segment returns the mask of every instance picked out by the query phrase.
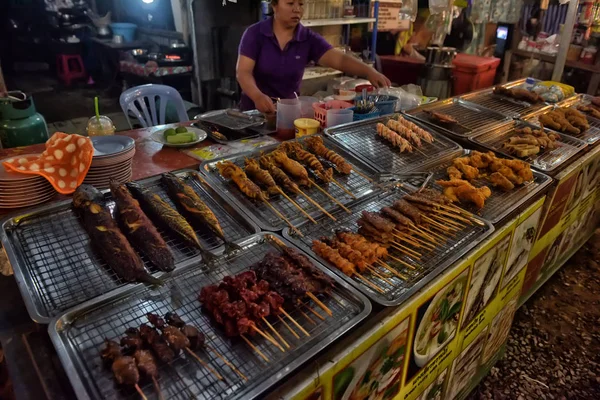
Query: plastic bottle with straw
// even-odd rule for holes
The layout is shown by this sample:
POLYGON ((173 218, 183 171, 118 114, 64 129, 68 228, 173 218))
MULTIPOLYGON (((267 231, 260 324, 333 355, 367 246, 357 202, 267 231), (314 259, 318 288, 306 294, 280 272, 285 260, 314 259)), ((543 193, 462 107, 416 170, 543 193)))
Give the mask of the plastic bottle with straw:
POLYGON ((106 116, 100 115, 99 110, 99 104, 98 97, 94 97, 95 112, 95 116, 91 117, 88 121, 86 129, 88 136, 100 136, 113 135, 115 131, 114 125, 111 119, 106 116))

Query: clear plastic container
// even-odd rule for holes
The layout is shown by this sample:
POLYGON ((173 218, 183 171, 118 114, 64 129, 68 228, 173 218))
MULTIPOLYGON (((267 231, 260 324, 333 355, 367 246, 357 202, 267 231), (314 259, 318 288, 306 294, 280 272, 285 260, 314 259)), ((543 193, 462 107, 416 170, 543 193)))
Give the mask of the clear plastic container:
POLYGON ((112 121, 109 117, 105 116, 100 116, 98 117, 94 116, 89 119, 87 124, 86 131, 89 136, 102 136, 113 135, 115 132, 115 127, 112 121))
POLYGON ((318 102, 319 101, 316 97, 306 96, 301 96, 297 99, 300 101, 301 113, 302 118, 314 118, 314 113, 313 104, 318 102))
POLYGON ((282 99, 277 102, 277 136, 281 139, 286 140, 295 138, 295 131, 294 120, 301 118, 301 107, 299 99, 282 99))
POLYGON ((354 114, 353 110, 349 109, 332 109, 327 111, 327 127, 331 127, 343 124, 352 122, 354 114))

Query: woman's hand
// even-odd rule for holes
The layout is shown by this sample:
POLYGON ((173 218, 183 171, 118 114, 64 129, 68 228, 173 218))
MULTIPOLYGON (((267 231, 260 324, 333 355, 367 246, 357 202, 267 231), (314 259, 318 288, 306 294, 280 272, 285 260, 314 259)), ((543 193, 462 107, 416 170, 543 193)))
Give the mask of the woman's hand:
POLYGON ((371 83, 371 84, 377 88, 390 87, 391 85, 391 81, 384 75, 380 73, 374 69, 372 69, 372 71, 368 74, 367 78, 371 83))
POLYGON ((271 98, 263 93, 261 93, 254 99, 253 99, 255 106, 257 110, 263 113, 272 113, 276 111, 275 106, 271 98))

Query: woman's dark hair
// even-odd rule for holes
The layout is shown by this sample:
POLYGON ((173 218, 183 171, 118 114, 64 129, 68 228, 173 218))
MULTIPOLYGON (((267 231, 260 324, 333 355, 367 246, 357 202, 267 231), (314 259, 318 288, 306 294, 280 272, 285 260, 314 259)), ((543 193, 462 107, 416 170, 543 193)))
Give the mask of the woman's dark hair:
POLYGON ((265 15, 269 17, 273 17, 274 16, 274 12, 272 8, 273 5, 277 5, 279 0, 270 0, 267 6, 268 7, 268 11, 265 15))

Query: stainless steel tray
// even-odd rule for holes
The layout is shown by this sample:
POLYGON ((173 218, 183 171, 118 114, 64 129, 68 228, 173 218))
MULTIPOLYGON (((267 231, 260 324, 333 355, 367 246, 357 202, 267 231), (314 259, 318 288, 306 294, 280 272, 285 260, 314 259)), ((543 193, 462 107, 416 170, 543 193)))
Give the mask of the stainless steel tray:
MULTIPOLYGON (((262 147, 256 151, 237 154, 205 162, 200 165, 200 170, 216 189, 220 191, 247 214, 261 229, 272 231, 279 231, 288 225, 275 214, 272 209, 263 203, 255 202, 243 195, 234 183, 222 177, 216 167, 217 162, 229 161, 243 167, 245 157, 253 158, 260 156, 261 152, 267 153, 275 149, 278 145, 262 147)), ((333 173, 336 180, 359 199, 377 190, 377 185, 360 175, 353 172, 349 175, 333 173)), ((293 225, 298 226, 309 220, 285 198, 279 197, 269 199, 269 203, 285 216, 293 225)), ((324 137, 324 142, 327 147, 344 157, 356 170, 372 179, 376 179, 377 172, 353 156, 328 138, 324 137)), ((323 207, 327 211, 335 216, 345 212, 334 202, 321 191, 314 187, 302 187, 301 190, 323 207)), ((327 185, 319 184, 333 197, 346 206, 355 200, 336 185, 332 183, 327 185)), ((323 215, 321 211, 302 196, 294 196, 286 193, 314 218, 323 215)), ((327 162, 322 159, 323 165, 328 166, 327 162)), ((313 181, 318 182, 313 176, 313 181)))
MULTIPOLYGON (((313 263, 336 281, 336 286, 330 296, 322 296, 321 300, 332 310, 334 316, 321 319, 316 318, 307 308, 303 310, 286 307, 288 312, 311 336, 298 335, 300 339, 295 338, 278 319, 268 319, 291 347, 284 353, 259 336, 250 339, 271 362, 267 363, 240 339, 229 339, 202 311, 197 298, 202 286, 220 282, 225 275, 235 274, 248 269, 254 263, 262 259, 267 252, 279 250, 273 241, 280 241, 289 246, 293 246, 284 239, 269 233, 262 233, 247 238, 243 243, 243 250, 231 256, 221 256, 213 269, 209 270, 197 265, 180 271, 167 279, 166 284, 156 291, 143 286, 122 288, 117 295, 107 296, 83 304, 54 319, 49 327, 49 334, 76 394, 79 399, 110 399, 139 398, 135 392, 117 388, 110 370, 103 367, 99 354, 105 338, 115 340, 123 336, 125 329, 146 322, 145 314, 152 311, 161 315, 174 310, 187 322, 199 328, 206 336, 207 343, 237 368, 249 381, 244 381, 211 352, 201 351, 195 352, 224 377, 225 381, 218 380, 185 352, 168 365, 159 365, 159 383, 165 399, 252 399, 258 397, 271 386, 289 374, 365 318, 371 312, 371 305, 366 298, 313 259, 313 263), (312 323, 302 314, 311 314, 312 323)), ((157 398, 151 382, 142 381, 139 385, 148 398, 157 398)), ((311 302, 309 306, 314 310, 322 310, 311 302)), ((298 329, 288 320, 289 325, 299 334, 298 329)))
MULTIPOLYGON (((72 202, 68 200, 30 210, 25 214, 13 214, 2 221, 2 242, 14 271, 17 282, 31 318, 38 323, 48 323, 52 317, 74 306, 124 286, 134 287, 140 284, 128 284, 118 278, 92 249, 89 238, 72 206, 72 202)), ((237 210, 223 197, 207 184, 200 184, 198 180, 189 176, 190 171, 181 170, 175 173, 187 181, 215 213, 220 222, 227 237, 235 242, 259 231, 258 227, 237 210)), ((201 258, 200 253, 174 237, 161 231, 175 257, 176 269, 192 263, 197 263, 201 258)), ((223 251, 222 241, 206 231, 197 230, 198 237, 208 250, 219 252, 223 251)), ((160 182, 160 176, 139 181, 173 205, 160 182)), ((159 277, 165 275, 146 261, 146 266, 153 275, 159 277)), ((115 208, 109 192, 105 191, 109 207, 115 208)))
MULTIPOLYGON (((568 160, 587 146, 586 143, 571 136, 545 129, 546 131, 556 133, 560 136, 560 146, 556 149, 533 156, 523 160, 527 162, 533 167, 544 172, 550 172, 556 170, 568 160)), ((514 134, 514 130, 528 126, 538 128, 537 126, 520 121, 511 121, 510 125, 470 138, 471 141, 498 153, 511 157, 503 148, 503 143, 514 134)))
MULTIPOLYGON (((478 187, 484 185, 488 186, 492 190, 492 195, 486 200, 484 208, 478 211, 474 206, 466 207, 462 203, 460 206, 468 211, 478 215, 494 224, 498 223, 508 215, 539 193, 547 186, 551 184, 552 178, 536 170, 532 170, 534 178, 533 182, 527 182, 523 185, 517 187, 508 193, 495 188, 485 179, 474 180, 473 183, 478 187)), ((444 180, 449 179, 445 169, 452 165, 452 161, 455 157, 448 157, 434 165, 430 166, 423 171, 434 173, 429 183, 431 187, 441 191, 442 187, 434 182, 443 178, 444 180)), ((457 157, 469 155, 472 151, 465 149, 462 154, 457 157)), ((408 180, 412 185, 418 185, 420 181, 416 181, 408 180)))
POLYGON ((462 137, 471 137, 486 131, 508 125, 512 121, 510 117, 458 98, 451 98, 442 101, 438 101, 409 111, 407 113, 417 119, 425 123, 436 127, 447 134, 462 137), (450 115, 458 120, 460 125, 440 124, 424 111, 435 111, 450 115))
MULTIPOLYGON (((345 280, 356 287, 364 293, 372 300, 385 306, 396 306, 402 303, 441 273, 487 237, 494 229, 490 222, 480 219, 482 226, 474 224, 466 227, 445 243, 432 251, 423 251, 420 261, 411 258, 397 251, 391 251, 392 255, 412 265, 417 266, 416 270, 409 269, 400 263, 389 258, 385 262, 402 274, 409 277, 409 281, 404 281, 392 274, 388 279, 391 283, 382 280, 369 273, 363 276, 370 282, 384 290, 382 294, 358 278, 345 275, 338 269, 316 255, 311 249, 312 241, 324 236, 332 236, 336 230, 349 230, 354 232, 358 230, 357 221, 360 217, 362 211, 378 211, 383 207, 391 205, 394 201, 411 192, 410 186, 398 187, 392 184, 390 189, 372 196, 358 204, 353 205, 353 213, 341 215, 337 222, 321 218, 316 225, 306 225, 303 230, 304 238, 298 238, 290 235, 289 229, 284 230, 284 236, 311 254, 345 280)), ((379 273, 385 273, 386 269, 381 269, 379 273)))
POLYGON ((401 153, 386 141, 378 136, 376 130, 377 123, 386 123, 390 116, 354 122, 326 129, 324 133, 357 157, 365 161, 379 172, 402 173, 415 170, 448 154, 461 152, 461 148, 458 144, 409 117, 407 118, 432 134, 436 140, 431 144, 423 142, 423 147, 410 153, 401 153))
POLYGON ((195 119, 211 123, 233 130, 243 130, 251 127, 258 126, 264 123, 264 119, 260 120, 250 115, 242 117, 232 113, 227 110, 216 110, 195 116, 195 119))
MULTIPOLYGON (((588 121, 590 128, 580 134, 576 135, 564 133, 564 135, 568 135, 581 140, 591 145, 600 140, 600 120, 584 113, 588 121)), ((556 105, 556 107, 575 107, 579 105, 585 105, 590 104, 590 95, 578 95, 564 100, 556 105)), ((543 109, 527 117, 522 119, 539 127, 539 122, 538 117, 550 111, 552 109, 543 109)))
MULTIPOLYGON (((478 105, 492 111, 506 115, 515 118, 522 118, 537 111, 550 109, 552 105, 545 103, 538 103, 532 104, 525 101, 521 101, 505 96, 497 95, 493 93, 493 88, 485 89, 485 90, 462 95, 459 97, 462 99, 478 105)), ((514 85, 507 84, 502 86, 509 88, 517 85, 514 85)))

